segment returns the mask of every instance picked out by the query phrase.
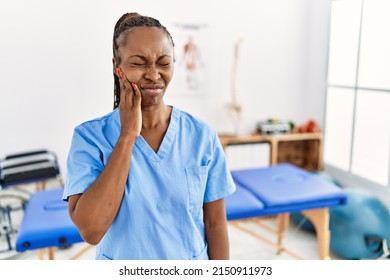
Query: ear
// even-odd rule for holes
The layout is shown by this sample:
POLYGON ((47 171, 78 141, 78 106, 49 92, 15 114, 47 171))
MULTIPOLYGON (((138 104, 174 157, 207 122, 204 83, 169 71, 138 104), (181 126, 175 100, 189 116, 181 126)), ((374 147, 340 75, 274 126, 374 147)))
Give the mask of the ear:
POLYGON ((119 67, 115 58, 112 58, 113 67, 113 71, 120 79, 119 74, 119 72, 118 74, 116 69, 119 67))

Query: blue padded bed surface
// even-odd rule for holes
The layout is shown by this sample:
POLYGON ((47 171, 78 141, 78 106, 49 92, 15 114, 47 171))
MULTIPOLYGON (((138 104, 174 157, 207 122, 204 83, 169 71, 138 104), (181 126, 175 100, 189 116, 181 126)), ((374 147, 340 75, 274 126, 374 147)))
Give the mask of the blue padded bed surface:
POLYGON ((290 164, 280 164, 264 168, 249 169, 232 171, 232 175, 235 182, 257 197, 264 205, 263 214, 273 214, 283 212, 292 212, 311 208, 330 207, 346 203, 346 195, 340 188, 316 175, 290 164))
POLYGON ((63 201, 62 198, 63 189, 55 189, 51 190, 44 190, 34 193, 31 197, 26 207, 20 228, 19 229, 16 240, 16 251, 21 252, 28 250, 51 247, 66 246, 74 243, 83 241, 78 230, 71 220, 68 213, 67 202, 63 201))
POLYGON ((240 219, 259 216, 263 215, 264 204, 258 199, 250 192, 243 187, 238 183, 236 181, 236 191, 231 195, 225 198, 225 204, 229 207, 226 207, 226 214, 228 220, 240 219))

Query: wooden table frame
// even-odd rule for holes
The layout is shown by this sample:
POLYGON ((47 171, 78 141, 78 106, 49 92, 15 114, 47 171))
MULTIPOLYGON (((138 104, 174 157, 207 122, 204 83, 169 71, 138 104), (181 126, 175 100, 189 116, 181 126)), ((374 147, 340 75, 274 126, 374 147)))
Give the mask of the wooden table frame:
MULTIPOLYGON (((318 157, 314 171, 320 171, 323 167, 322 156, 322 143, 323 139, 321 133, 292 133, 284 134, 268 135, 257 133, 249 133, 251 134, 234 135, 220 134, 219 137, 221 144, 224 149, 230 145, 250 144, 259 143, 268 143, 270 146, 270 157, 269 161, 271 165, 279 163, 279 145, 284 142, 305 141, 318 141, 317 149, 318 157)), ((316 209, 304 210, 300 212, 313 223, 316 233, 319 258, 323 260, 330 259, 329 252, 330 242, 329 219, 329 208, 318 208, 316 209)), ((260 239, 276 246, 278 255, 283 251, 284 251, 296 258, 302 258, 286 250, 282 245, 282 240, 289 223, 289 213, 275 214, 277 221, 277 229, 275 232, 277 236, 277 242, 272 242, 247 231, 248 230, 240 226, 238 222, 234 221, 228 222, 236 227, 260 239)))
MULTIPOLYGON (((286 253, 296 259, 304 259, 303 257, 285 248, 282 243, 288 226, 290 213, 281 213, 276 215, 275 214, 276 222, 276 229, 270 227, 261 222, 263 219, 267 219, 267 216, 255 218, 250 218, 246 219, 229 221, 229 224, 262 241, 276 247, 276 254, 286 253), (247 229, 242 223, 246 223, 251 222, 276 235, 276 242, 262 236, 252 230, 247 229)), ((317 249, 320 260, 330 260, 330 241, 329 220, 329 208, 318 208, 316 209, 304 210, 300 212, 313 223, 317 238, 317 249)))

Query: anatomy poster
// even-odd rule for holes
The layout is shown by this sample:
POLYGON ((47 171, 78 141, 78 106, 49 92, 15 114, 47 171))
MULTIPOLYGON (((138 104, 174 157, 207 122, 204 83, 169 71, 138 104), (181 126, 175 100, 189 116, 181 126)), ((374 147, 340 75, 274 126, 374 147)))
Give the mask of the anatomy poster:
POLYGON ((176 58, 174 80, 174 93, 181 95, 194 95, 201 96, 207 94, 207 89, 210 75, 209 74, 209 67, 208 63, 211 61, 209 55, 212 50, 210 50, 210 31, 207 25, 197 24, 182 24, 176 23, 169 28, 175 44, 175 56, 176 58))

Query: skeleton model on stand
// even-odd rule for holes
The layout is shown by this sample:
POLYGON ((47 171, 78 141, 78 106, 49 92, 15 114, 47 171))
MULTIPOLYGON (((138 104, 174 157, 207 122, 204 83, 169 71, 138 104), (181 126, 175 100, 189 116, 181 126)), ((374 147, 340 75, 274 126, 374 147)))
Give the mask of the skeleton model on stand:
POLYGON ((244 40, 240 39, 236 42, 234 50, 233 71, 232 76, 232 94, 231 98, 232 98, 230 102, 226 104, 226 107, 228 114, 232 121, 234 126, 234 134, 238 134, 240 130, 240 125, 242 109, 242 106, 238 103, 237 98, 237 71, 238 65, 239 51, 240 45, 243 41, 244 40))

